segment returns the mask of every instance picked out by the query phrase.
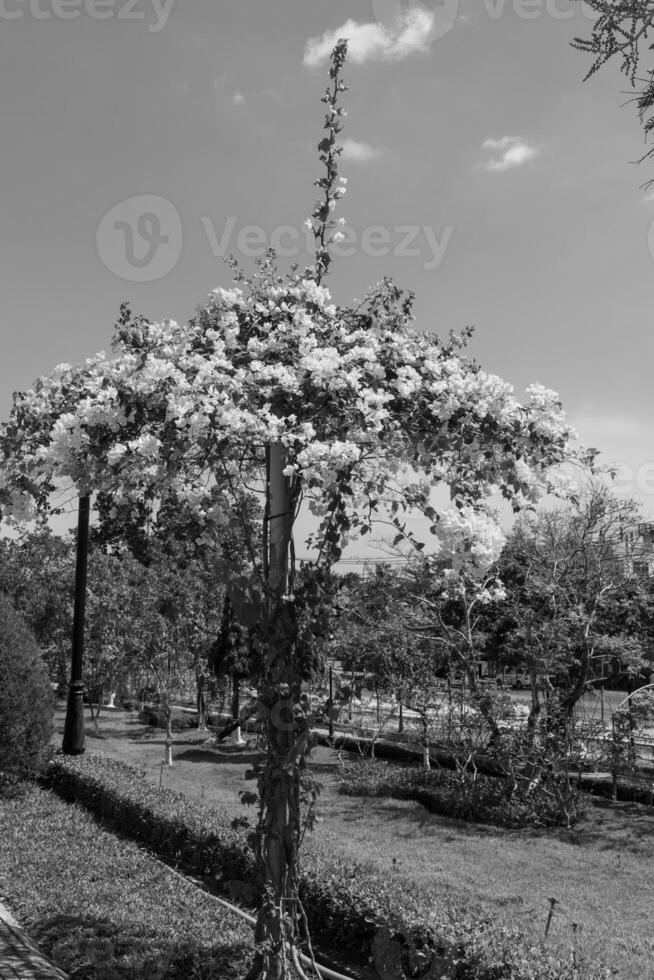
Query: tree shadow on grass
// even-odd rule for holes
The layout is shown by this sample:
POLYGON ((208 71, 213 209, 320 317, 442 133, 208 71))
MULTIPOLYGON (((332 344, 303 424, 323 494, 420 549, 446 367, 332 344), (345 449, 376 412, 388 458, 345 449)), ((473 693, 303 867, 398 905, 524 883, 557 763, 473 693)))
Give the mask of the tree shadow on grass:
POLYGON ((654 808, 639 803, 629 802, 615 802, 597 797, 592 797, 589 801, 584 818, 570 831, 561 832, 561 838, 572 844, 593 847, 599 850, 626 850, 642 856, 654 857, 654 808))
POLYGON ((229 935, 229 931, 217 930, 218 943, 203 942, 190 936, 182 927, 177 935, 172 923, 165 934, 143 923, 114 922, 110 917, 98 918, 91 916, 59 914, 46 919, 32 928, 32 935, 42 950, 74 980, 184 980, 193 977, 210 977, 214 980, 237 980, 245 975, 253 954, 252 943, 229 935))
POLYGON ((236 746, 225 746, 223 750, 211 748, 190 748, 175 754, 175 760, 181 761, 236 765, 243 764, 253 764, 262 761, 265 757, 265 753, 258 749, 247 749, 236 746), (239 751, 225 751, 231 748, 239 751))
POLYGON ((484 823, 450 816, 429 810, 422 803, 412 800, 403 800, 390 797, 371 797, 343 795, 339 794, 331 804, 341 815, 347 799, 352 802, 349 808, 348 819, 354 823, 365 820, 382 820, 386 823, 403 821, 407 828, 398 835, 411 838, 418 829, 423 835, 432 834, 447 841, 448 837, 442 837, 449 832, 454 835, 451 840, 461 836, 494 838, 507 840, 527 834, 536 836, 543 835, 543 830, 530 828, 526 830, 506 827, 491 823, 484 823))

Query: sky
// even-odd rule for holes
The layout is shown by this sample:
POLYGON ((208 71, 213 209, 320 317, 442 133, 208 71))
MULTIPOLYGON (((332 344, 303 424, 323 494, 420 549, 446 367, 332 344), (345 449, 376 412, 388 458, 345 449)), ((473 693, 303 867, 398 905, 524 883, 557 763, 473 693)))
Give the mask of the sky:
POLYGON ((415 294, 416 328, 443 334, 475 325, 471 351, 484 367, 513 384, 518 398, 532 381, 557 390, 583 444, 602 449, 602 462, 619 466, 618 493, 637 496, 646 519, 654 520, 654 448, 649 430, 653 413, 654 199, 642 185, 654 175, 654 161, 634 163, 647 149, 625 78, 612 66, 583 81, 590 59, 570 46, 571 39, 591 31, 592 13, 575 0, 301 0, 0 0, 1 212, 0 254, 2 358, 0 364, 0 418, 8 415, 13 390, 23 390, 60 362, 79 362, 110 345, 114 322, 124 301, 149 318, 185 321, 213 288, 232 282, 223 256, 232 252, 247 271, 268 244, 277 244, 283 265, 311 263, 303 223, 313 207, 328 52, 338 36, 351 39, 345 72, 347 116, 340 172, 349 180, 338 214, 346 219, 346 238, 327 281, 337 302, 348 303, 385 275, 415 294))

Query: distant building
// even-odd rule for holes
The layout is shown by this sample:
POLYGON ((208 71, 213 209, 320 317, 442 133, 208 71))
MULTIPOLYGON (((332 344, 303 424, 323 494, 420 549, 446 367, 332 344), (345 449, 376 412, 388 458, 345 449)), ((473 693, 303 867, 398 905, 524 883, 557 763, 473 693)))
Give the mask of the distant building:
POLYGON ((625 531, 621 534, 621 546, 619 550, 623 561, 626 574, 641 578, 651 578, 654 574, 654 522, 642 522, 625 531))

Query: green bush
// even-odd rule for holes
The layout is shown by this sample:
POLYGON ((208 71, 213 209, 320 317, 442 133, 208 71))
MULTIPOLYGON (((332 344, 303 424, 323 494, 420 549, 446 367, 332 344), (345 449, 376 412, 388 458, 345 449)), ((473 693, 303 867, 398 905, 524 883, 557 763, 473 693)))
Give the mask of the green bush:
MULTIPOLYGON (((492 923, 475 921, 437 906, 425 911, 412 896, 372 865, 350 865, 318 851, 303 857, 300 893, 313 936, 320 942, 349 952, 354 962, 373 958, 389 946, 414 964, 428 962, 434 956, 447 980, 560 980, 571 976, 570 965, 531 945, 518 931, 497 930, 492 923)), ((80 803, 117 830, 132 837, 191 874, 212 877, 220 885, 236 879, 258 890, 257 868, 247 830, 229 818, 169 790, 155 788, 137 769, 91 752, 83 757, 57 757, 49 768, 46 781, 63 798, 80 803)), ((577 971, 577 980, 603 980, 612 974, 600 966, 577 971)))
MULTIPOLYGON (((139 719, 142 723, 163 729, 167 728, 167 715, 163 708, 156 706, 147 706, 139 714, 139 719)), ((171 727, 172 731, 183 731, 197 727, 197 717, 195 714, 178 710, 172 710, 171 727)))
POLYGON ((34 773, 40 770, 49 756, 53 728, 54 696, 46 667, 32 633, 6 596, 0 594, 0 774, 5 781, 34 773))
MULTIPOLYGON (((431 812, 454 818, 515 828, 527 826, 555 826, 569 821, 562 814, 557 794, 551 793, 547 783, 537 785, 528 793, 514 792, 508 793, 505 781, 499 778, 477 774, 473 780, 470 774, 464 779, 454 772, 437 769, 427 770, 420 767, 399 767, 372 761, 367 763, 346 766, 339 785, 339 792, 344 795, 401 799, 418 802, 431 812)), ((582 814, 582 801, 574 799, 572 823, 582 814)))
MULTIPOLYGON (((167 717, 165 711, 158 705, 147 705, 139 713, 139 719, 142 723, 163 729, 167 728, 167 717)), ((197 728, 197 715, 191 712, 174 709, 172 713, 171 725, 172 731, 184 731, 197 728)), ((214 713, 209 713, 206 717, 207 726, 219 727, 231 721, 231 716, 214 713)), ((133 710, 138 706, 136 702, 124 702, 122 706, 128 710, 133 710)))

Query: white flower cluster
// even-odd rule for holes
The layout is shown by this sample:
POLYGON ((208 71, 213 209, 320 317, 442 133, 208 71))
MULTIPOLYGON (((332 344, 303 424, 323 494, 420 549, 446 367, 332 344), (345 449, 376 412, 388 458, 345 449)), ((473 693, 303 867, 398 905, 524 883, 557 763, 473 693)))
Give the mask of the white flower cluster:
POLYGON ((450 508, 442 512, 436 525, 440 546, 439 557, 446 558, 451 562, 452 569, 456 572, 464 568, 475 577, 483 576, 491 565, 497 561, 505 542, 505 536, 494 518, 486 511, 468 506, 460 508, 450 508))

